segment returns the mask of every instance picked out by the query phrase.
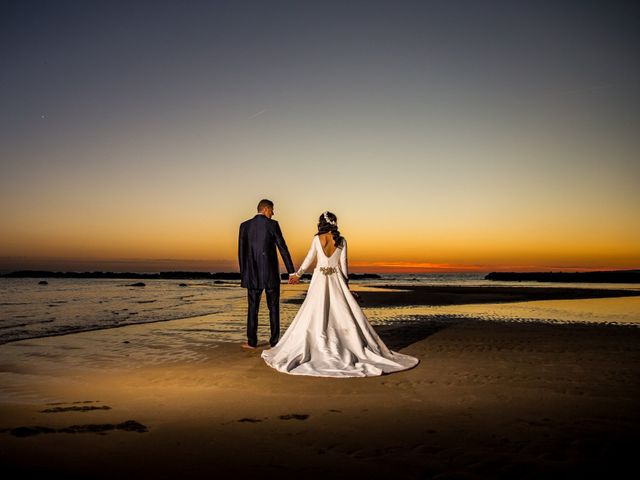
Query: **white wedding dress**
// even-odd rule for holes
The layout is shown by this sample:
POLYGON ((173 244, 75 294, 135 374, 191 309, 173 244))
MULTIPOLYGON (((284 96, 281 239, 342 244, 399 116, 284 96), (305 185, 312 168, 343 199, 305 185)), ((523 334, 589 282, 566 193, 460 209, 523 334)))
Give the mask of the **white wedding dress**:
POLYGON ((420 361, 416 358, 389 350, 373 329, 347 285, 347 249, 346 240, 329 258, 324 252, 319 238, 315 235, 308 253, 297 273, 302 276, 317 256, 317 263, 304 301, 292 322, 276 346, 263 351, 261 355, 268 365, 283 373, 325 377, 369 377, 409 369, 420 361))

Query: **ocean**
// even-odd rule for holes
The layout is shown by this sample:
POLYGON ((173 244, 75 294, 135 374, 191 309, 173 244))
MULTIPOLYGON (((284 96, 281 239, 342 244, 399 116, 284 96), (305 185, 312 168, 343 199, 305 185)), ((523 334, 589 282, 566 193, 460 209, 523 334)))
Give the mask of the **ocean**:
MULTIPOLYGON (((139 324, 202 316, 210 317, 212 328, 207 332, 223 341, 243 341, 245 332, 246 320, 246 291, 239 286, 239 281, 184 280, 144 279, 145 287, 130 286, 138 279, 94 279, 46 278, 48 285, 39 285, 40 278, 0 278, 0 344, 21 340, 139 324)), ((640 297, 609 299, 539 301, 502 304, 464 305, 436 307, 365 308, 365 312, 373 325, 432 316, 440 318, 479 318, 485 320, 618 323, 640 325, 640 297)), ((381 279, 351 281, 356 288, 390 285, 526 286, 633 289, 640 290, 640 284, 603 284, 512 282, 499 282, 484 280, 485 273, 448 273, 444 274, 384 274, 381 279)), ((296 286, 283 286, 281 297, 281 321, 282 332, 294 317, 300 305, 286 303, 286 299, 303 296, 308 286, 306 282, 296 286)), ((266 334, 268 323, 266 306, 263 298, 260 314, 260 332, 266 334)))

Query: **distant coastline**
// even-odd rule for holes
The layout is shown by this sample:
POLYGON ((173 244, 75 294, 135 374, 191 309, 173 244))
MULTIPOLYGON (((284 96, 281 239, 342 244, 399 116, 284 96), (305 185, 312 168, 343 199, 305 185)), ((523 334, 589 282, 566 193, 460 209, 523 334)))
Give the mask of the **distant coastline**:
MULTIPOLYGON (((117 279, 176 279, 185 280, 189 279, 194 280, 241 280, 240 272, 203 272, 181 271, 170 271, 154 273, 114 272, 104 272, 100 271, 88 272, 61 272, 38 270, 20 270, 4 274, 0 274, 0 277, 9 278, 94 278, 117 279)), ((379 279, 381 275, 373 274, 360 274, 353 273, 349 274, 349 279, 379 279)), ((311 278, 311 274, 304 274, 303 278, 311 278)), ((283 279, 287 279, 287 274, 282 274, 283 279)))
MULTIPOLYGON (((240 272, 167 271, 152 273, 92 271, 92 272, 34 270, 19 270, 8 273, 0 274, 0 278, 92 278, 115 279, 158 279, 181 280, 240 280, 240 272)), ((635 270, 596 271, 586 272, 491 272, 484 276, 484 280, 518 282, 522 281, 545 282, 578 283, 640 283, 640 269, 635 270)), ((352 280, 373 279, 383 279, 381 275, 373 273, 350 273, 348 278, 352 280)), ((311 279, 311 273, 304 274, 303 279, 311 279)), ((280 275, 283 280, 288 279, 288 274, 284 273, 280 275)))
POLYGON ((485 276, 485 280, 504 281, 526 281, 576 283, 640 283, 640 270, 618 270, 614 271, 569 272, 491 272, 485 276))

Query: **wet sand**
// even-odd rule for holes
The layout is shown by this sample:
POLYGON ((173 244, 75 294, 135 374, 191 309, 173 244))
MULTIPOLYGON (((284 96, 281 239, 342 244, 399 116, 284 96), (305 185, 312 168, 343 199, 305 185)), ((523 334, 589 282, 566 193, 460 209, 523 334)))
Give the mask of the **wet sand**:
MULTIPOLYGON (((11 343, 0 347, 0 464, 14 478, 30 473, 53 476, 107 478, 122 476, 141 478, 209 478, 225 475, 294 478, 515 478, 613 477, 636 463, 633 454, 640 436, 640 414, 636 407, 640 394, 640 329, 634 326, 494 322, 443 316, 376 327, 388 346, 421 359, 413 370, 378 377, 349 379, 312 378, 281 374, 264 365, 259 351, 244 351, 237 344, 219 343, 206 337, 197 342, 163 335, 162 324, 140 325, 11 343), (143 347, 147 351, 158 351, 157 355, 135 356, 143 347)), ((361 292, 366 306, 372 304, 367 292, 361 292)), ((198 321, 187 318, 166 323, 173 324, 198 321)), ((504 296, 504 290, 485 293, 504 296)))
POLYGON ((365 291, 359 293, 363 301, 363 306, 370 307, 388 307, 412 305, 454 305, 488 303, 515 302, 527 301, 623 297, 632 296, 640 296, 640 291, 619 289, 601 289, 562 287, 533 287, 467 286, 454 287, 448 286, 413 286, 409 287, 391 286, 385 286, 383 291, 365 291))

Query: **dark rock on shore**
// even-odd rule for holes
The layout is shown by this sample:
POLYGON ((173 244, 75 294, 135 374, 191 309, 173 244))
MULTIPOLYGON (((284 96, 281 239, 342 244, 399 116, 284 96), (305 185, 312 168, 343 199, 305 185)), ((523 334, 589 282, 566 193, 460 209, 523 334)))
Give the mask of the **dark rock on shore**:
POLYGON ((348 276, 350 280, 371 279, 380 279, 382 278, 379 274, 364 273, 362 274, 352 273, 348 275, 348 276))
POLYGON ((640 283, 640 270, 619 270, 617 271, 568 272, 492 272, 485 276, 485 279, 497 281, 527 281, 550 282, 602 283, 640 283))
POLYGON ((9 430, 10 434, 17 437, 27 437, 37 435, 43 433, 100 433, 112 430, 119 430, 143 433, 148 432, 148 427, 134 420, 128 420, 118 424, 96 424, 72 425, 68 427, 56 429, 44 426, 27 426, 17 427, 9 430))
POLYGON ((74 411, 79 412, 84 412, 96 410, 109 410, 112 408, 109 406, 101 406, 85 405, 81 406, 73 405, 75 406, 57 407, 49 408, 41 411, 40 413, 54 413, 74 411))

